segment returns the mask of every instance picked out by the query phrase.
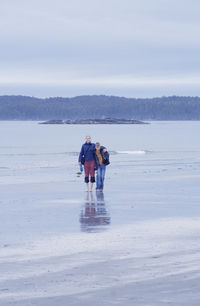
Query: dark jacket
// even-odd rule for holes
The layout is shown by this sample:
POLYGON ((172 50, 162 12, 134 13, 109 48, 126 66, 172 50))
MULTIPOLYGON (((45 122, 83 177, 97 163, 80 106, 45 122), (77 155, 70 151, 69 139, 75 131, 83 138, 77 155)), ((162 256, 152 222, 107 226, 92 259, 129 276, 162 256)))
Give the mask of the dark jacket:
POLYGON ((83 156, 85 157, 85 161, 89 161, 96 160, 95 157, 95 144, 93 143, 87 143, 87 142, 83 144, 80 152, 78 161, 81 162, 81 157, 83 156))
MULTIPOLYGON (((110 164, 109 158, 109 154, 106 150, 106 152, 103 152, 103 148, 104 150, 105 148, 106 147, 102 146, 100 148, 100 153, 103 159, 103 164, 107 165, 106 166, 110 164)), ((98 169, 99 165, 99 160, 97 155, 95 154, 96 167, 94 168, 98 169)), ((96 153, 96 148, 95 151, 96 153)))

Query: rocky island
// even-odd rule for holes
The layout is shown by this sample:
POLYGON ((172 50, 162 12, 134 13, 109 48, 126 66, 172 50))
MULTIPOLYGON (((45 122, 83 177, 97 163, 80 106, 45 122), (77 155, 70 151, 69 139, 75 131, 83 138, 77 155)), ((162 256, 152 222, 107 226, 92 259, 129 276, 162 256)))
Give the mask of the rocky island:
POLYGON ((104 119, 76 119, 70 120, 72 119, 64 120, 50 120, 43 122, 38 123, 40 124, 148 124, 147 122, 139 121, 140 120, 126 119, 110 118, 106 118, 104 119))

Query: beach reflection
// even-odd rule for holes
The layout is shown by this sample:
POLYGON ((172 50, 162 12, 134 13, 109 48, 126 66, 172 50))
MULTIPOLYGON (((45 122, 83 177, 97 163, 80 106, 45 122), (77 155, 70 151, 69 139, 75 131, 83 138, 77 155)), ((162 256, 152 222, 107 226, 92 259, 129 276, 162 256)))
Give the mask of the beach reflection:
POLYGON ((91 192, 86 194, 86 198, 84 203, 81 209, 80 215, 81 231, 86 232, 97 232, 102 231, 106 229, 110 223, 111 219, 107 208, 105 202, 104 198, 104 194, 101 192, 96 192, 95 195, 91 192))

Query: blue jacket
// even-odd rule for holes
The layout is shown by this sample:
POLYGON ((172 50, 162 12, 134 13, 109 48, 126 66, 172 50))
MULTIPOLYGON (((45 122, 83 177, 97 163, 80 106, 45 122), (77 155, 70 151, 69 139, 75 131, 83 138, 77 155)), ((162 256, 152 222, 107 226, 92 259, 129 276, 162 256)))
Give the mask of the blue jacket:
POLYGON ((87 142, 83 144, 80 152, 78 161, 81 162, 81 157, 83 156, 85 157, 85 161, 90 161, 95 160, 95 144, 93 143, 87 143, 87 142))

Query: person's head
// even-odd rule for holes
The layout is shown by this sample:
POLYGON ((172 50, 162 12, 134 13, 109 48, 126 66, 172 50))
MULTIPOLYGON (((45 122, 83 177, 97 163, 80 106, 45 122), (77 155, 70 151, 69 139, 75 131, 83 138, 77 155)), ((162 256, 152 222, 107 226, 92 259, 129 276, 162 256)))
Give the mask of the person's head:
POLYGON ((100 148, 100 143, 98 142, 96 142, 95 147, 98 151, 100 148))
POLYGON ((89 143, 91 142, 91 136, 86 136, 86 142, 89 143))

